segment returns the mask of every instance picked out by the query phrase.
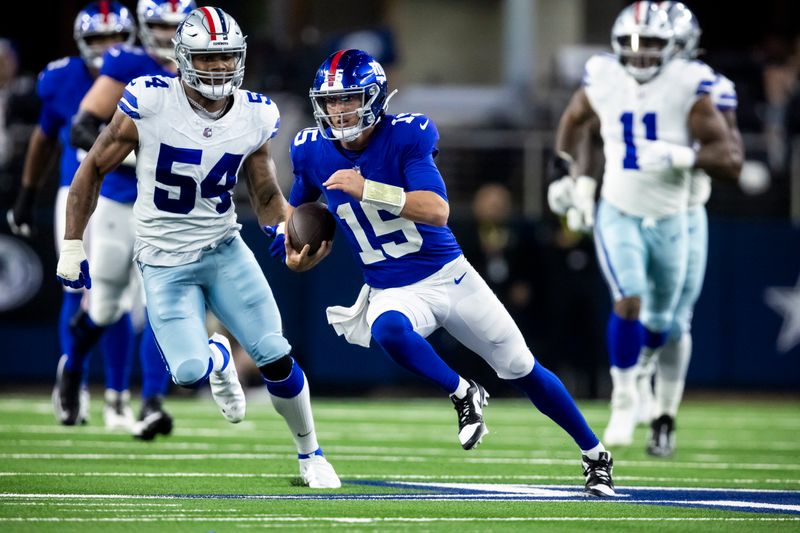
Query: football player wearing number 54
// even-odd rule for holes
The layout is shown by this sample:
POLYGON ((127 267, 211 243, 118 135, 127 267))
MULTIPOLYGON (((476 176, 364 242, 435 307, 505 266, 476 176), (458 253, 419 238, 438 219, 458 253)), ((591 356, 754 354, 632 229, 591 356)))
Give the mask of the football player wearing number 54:
POLYGON ((134 79, 127 85, 110 124, 102 131, 76 173, 69 192, 66 229, 56 273, 64 283, 89 286, 90 273, 81 238, 96 204, 102 178, 136 147, 138 192, 133 210, 136 229, 134 258, 141 272, 147 297, 148 317, 174 383, 194 389, 209 381, 213 397, 227 421, 237 423, 245 416, 245 395, 238 379, 228 339, 216 333, 209 338, 204 324, 207 305, 253 358, 266 381, 273 405, 289 426, 297 448, 301 476, 311 488, 338 488, 341 482, 317 443, 306 376, 290 355, 291 347, 282 334, 281 318, 270 287, 253 255, 240 236, 232 195, 239 171, 246 173, 253 206, 262 225, 276 224, 286 218, 286 203, 278 187, 269 142, 278 132, 279 114, 276 105, 264 95, 239 89, 245 71, 246 39, 235 20, 219 8, 203 7, 193 10, 179 26, 173 42, 179 69, 179 78, 147 76, 134 79))
POLYGON ((656 2, 639 1, 623 9, 612 28, 613 54, 598 54, 587 61, 583 86, 575 92, 560 120, 556 136, 548 201, 553 212, 566 215, 572 229, 590 229, 595 218, 594 237, 598 259, 615 301, 608 326, 608 347, 613 388, 610 419, 603 438, 606 446, 626 446, 632 443, 638 404, 636 385, 637 361, 641 350, 646 355, 666 344, 686 274, 688 251, 687 211, 692 173, 699 168, 718 180, 736 182, 742 163, 742 154, 728 133, 727 124, 709 96, 717 76, 705 63, 673 57, 676 36, 668 15, 656 2), (599 120, 606 161, 600 198, 595 214, 594 180, 586 176, 572 177, 587 166, 578 156, 578 145, 587 127, 599 120))
MULTIPOLYGON (((507 310, 464 256, 448 225, 449 207, 445 184, 434 162, 438 133, 434 123, 425 115, 406 113, 392 115, 385 113, 390 96, 383 66, 362 50, 350 49, 334 53, 320 66, 309 93, 318 127, 299 131, 291 147, 295 179, 288 202, 295 207, 323 196, 363 272, 365 284, 354 306, 328 308, 328 321, 349 343, 368 347, 372 338, 399 365, 439 386, 451 399, 457 412, 459 441, 464 450, 474 448, 488 432, 482 414, 488 395, 481 385, 460 376, 441 359, 425 338, 440 326, 484 359, 500 377, 517 385, 540 411, 555 421, 573 438, 581 452, 586 492, 598 496, 614 496, 611 457, 594 434, 561 381, 537 361, 507 310)), ((300 271, 310 269, 326 256, 325 249, 311 257, 296 253, 287 243, 284 247, 287 267, 300 271)))

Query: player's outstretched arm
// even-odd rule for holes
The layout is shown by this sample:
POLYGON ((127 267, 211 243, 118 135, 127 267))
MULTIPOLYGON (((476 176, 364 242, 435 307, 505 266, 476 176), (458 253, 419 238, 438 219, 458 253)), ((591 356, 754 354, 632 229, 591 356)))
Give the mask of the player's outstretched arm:
POLYGON ((67 211, 65 240, 81 239, 90 217, 95 208, 101 185, 105 174, 115 169, 138 144, 138 131, 132 119, 122 111, 116 111, 111 122, 101 133, 76 172, 70 187, 67 203, 67 211))
POLYGON ((724 117, 714 104, 710 97, 704 96, 695 103, 690 112, 688 121, 691 134, 700 143, 694 166, 706 171, 713 178, 728 181, 737 181, 740 173, 743 161, 743 152, 741 144, 741 136, 736 142, 736 137, 731 133, 724 117))
POLYGON ((589 125, 592 120, 600 122, 586 95, 585 91, 582 87, 574 93, 560 119, 556 133, 554 150, 557 154, 564 153, 576 160, 582 155, 580 147, 586 133, 583 128, 589 125))

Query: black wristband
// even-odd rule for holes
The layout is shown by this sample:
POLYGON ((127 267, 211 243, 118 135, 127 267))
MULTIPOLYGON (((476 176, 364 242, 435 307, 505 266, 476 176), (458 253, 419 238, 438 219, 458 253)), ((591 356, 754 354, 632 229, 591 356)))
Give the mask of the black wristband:
POLYGON ((548 176, 550 182, 557 181, 565 176, 569 176, 572 162, 558 153, 554 153, 548 166, 548 176))

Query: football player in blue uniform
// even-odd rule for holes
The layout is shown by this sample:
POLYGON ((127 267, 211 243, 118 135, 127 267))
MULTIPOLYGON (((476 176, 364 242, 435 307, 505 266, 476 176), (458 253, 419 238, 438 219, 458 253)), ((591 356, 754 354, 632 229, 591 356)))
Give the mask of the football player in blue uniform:
MULTIPOLYGON (((30 237, 33 227, 33 204, 52 155, 61 144, 60 169, 60 187, 56 197, 54 217, 57 249, 64 230, 67 192, 73 176, 85 152, 76 149, 70 142, 70 125, 82 99, 91 86, 103 65, 103 55, 109 47, 123 43, 131 44, 135 38, 136 25, 129 10, 117 2, 100 1, 89 4, 77 15, 74 25, 74 35, 81 57, 67 57, 51 62, 40 75, 37 90, 42 102, 39 124, 32 133, 23 171, 22 186, 12 210, 8 211, 8 221, 14 233, 30 237)), ((70 425, 86 423, 88 415, 88 393, 82 385, 83 362, 68 355, 83 350, 86 340, 70 328, 70 322, 80 309, 84 290, 65 287, 59 321, 61 355, 53 397, 54 411, 59 422, 70 425)), ((102 341, 106 370, 106 390, 119 400, 104 412, 106 427, 116 429, 133 423, 133 417, 127 402, 128 392, 127 364, 129 357, 132 331, 129 315, 115 318, 102 341)), ((109 173, 110 180, 119 179, 125 170, 109 173)))
POLYGON ((263 375, 272 405, 284 419, 296 445, 301 478, 312 488, 338 488, 342 484, 317 442, 306 375, 290 355, 291 347, 282 333, 280 314, 268 283, 253 255, 241 239, 232 194, 239 174, 246 175, 254 209, 262 224, 274 224, 286 217, 286 202, 278 187, 270 141, 277 133, 280 121, 277 105, 267 96, 240 89, 245 70, 246 40, 235 20, 219 8, 202 7, 192 11, 178 29, 174 40, 180 78, 149 76, 135 78, 126 87, 111 123, 104 129, 76 173, 68 198, 68 218, 56 273, 63 283, 82 287, 92 282, 82 240, 83 232, 94 209, 104 174, 135 148, 137 152, 136 172, 139 188, 131 221, 136 227, 135 260, 142 274, 150 311, 148 316, 175 384, 194 389, 207 383, 223 416, 231 423, 241 422, 246 412, 246 401, 226 337, 215 332, 209 339, 204 320, 208 307, 245 348, 263 375))
MULTIPOLYGON (((464 450, 474 448, 487 432, 482 413, 489 396, 481 385, 458 374, 439 357, 425 337, 441 326, 466 346, 481 356, 500 376, 521 388, 537 408, 568 432, 581 450, 587 493, 599 496, 614 495, 611 456, 596 437, 559 379, 536 361, 509 313, 465 257, 448 225, 449 207, 445 184, 433 160, 437 153, 438 132, 431 118, 416 113, 386 114, 389 97, 386 73, 375 59, 361 50, 349 49, 334 53, 319 67, 310 94, 317 126, 297 133, 291 151, 295 179, 288 203, 295 207, 323 196, 363 271, 365 284, 354 306, 328 308, 328 322, 351 343, 367 347, 372 337, 397 364, 437 384, 451 399, 458 415, 458 438, 464 450)), ((270 251, 285 256, 287 265, 298 272, 312 268, 330 252, 327 242, 311 257, 307 246, 299 254, 292 249, 281 226, 264 229, 275 237, 270 251)))
MULTIPOLYGON (((132 261, 134 237, 132 208, 138 191, 134 166, 122 164, 115 173, 105 176, 97 209, 89 230, 95 236, 90 243, 89 254, 95 266, 94 288, 89 295, 88 310, 75 320, 75 328, 88 338, 93 338, 118 316, 141 304, 143 299, 140 276, 132 261)), ((177 68, 172 41, 178 26, 195 6, 194 0, 139 0, 137 7, 140 39, 145 47, 118 46, 106 51, 100 75, 82 101, 71 131, 72 143, 88 151, 97 137, 100 127, 110 120, 127 83, 135 78, 145 75, 175 76, 177 68)), ((149 322, 145 319, 140 350, 142 373, 142 405, 138 420, 131 429, 135 437, 148 441, 159 434, 168 435, 172 428, 172 420, 161 404, 169 383, 169 376, 157 347, 149 322)), ((76 351, 76 358, 85 357, 87 350, 76 351)), ((112 394, 105 399, 112 405, 116 399, 112 394)), ((135 158, 131 155, 129 163, 134 164, 135 158)))

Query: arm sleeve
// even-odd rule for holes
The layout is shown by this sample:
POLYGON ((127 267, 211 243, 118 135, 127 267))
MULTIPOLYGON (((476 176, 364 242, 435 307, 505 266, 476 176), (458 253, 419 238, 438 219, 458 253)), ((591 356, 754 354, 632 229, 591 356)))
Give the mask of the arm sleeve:
POLYGON ((293 168, 294 181, 292 187, 289 197, 289 204, 296 207, 304 203, 317 200, 321 194, 320 188, 312 183, 306 176, 303 167, 303 150, 293 145, 291 151, 291 157, 293 168))

